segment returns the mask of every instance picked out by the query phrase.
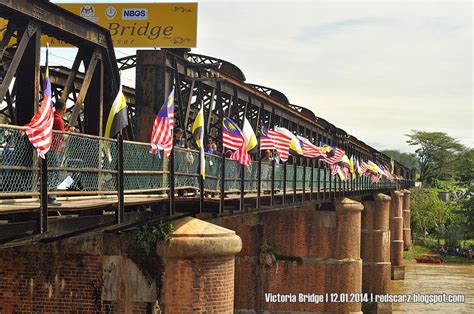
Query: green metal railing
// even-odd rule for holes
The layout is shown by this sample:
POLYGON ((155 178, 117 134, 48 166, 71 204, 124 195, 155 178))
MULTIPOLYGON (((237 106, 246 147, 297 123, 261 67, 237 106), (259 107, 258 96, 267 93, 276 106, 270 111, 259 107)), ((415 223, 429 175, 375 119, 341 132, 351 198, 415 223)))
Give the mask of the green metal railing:
POLYGON ((279 164, 273 161, 253 161, 250 167, 243 167, 235 160, 225 158, 224 172, 222 170, 223 160, 221 155, 206 154, 206 179, 201 181, 199 173, 200 158, 199 151, 175 146, 171 159, 149 153, 149 144, 144 143, 111 139, 77 133, 53 132, 53 145, 47 155, 47 162, 44 166, 19 126, 0 125, 0 198, 11 197, 37 197, 41 195, 91 195, 118 194, 123 204, 123 195, 132 194, 161 193, 170 198, 171 208, 176 196, 187 196, 186 191, 196 196, 203 185, 201 199, 209 197, 219 197, 221 212, 225 200, 229 194, 241 194, 239 208, 243 209, 244 194, 249 194, 252 199, 257 199, 256 207, 260 206, 260 197, 271 197, 270 205, 274 205, 278 196, 280 204, 317 199, 323 200, 346 195, 355 195, 372 190, 389 189, 409 187, 412 182, 407 180, 391 181, 382 178, 378 184, 369 183, 368 178, 358 176, 353 180, 342 182, 338 176, 333 176, 325 163, 308 159, 300 160, 293 158, 298 164, 279 164), (40 194, 42 185, 48 194, 40 194), (44 182, 42 178, 43 168, 46 173, 44 182))

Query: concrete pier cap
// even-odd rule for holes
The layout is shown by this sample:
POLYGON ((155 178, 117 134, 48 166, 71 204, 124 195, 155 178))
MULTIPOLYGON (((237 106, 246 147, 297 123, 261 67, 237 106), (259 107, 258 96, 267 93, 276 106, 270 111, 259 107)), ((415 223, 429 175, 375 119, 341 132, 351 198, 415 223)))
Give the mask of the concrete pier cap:
POLYGON ((401 192, 405 190, 397 191, 399 190, 394 190, 396 191, 391 191, 392 195, 398 196, 399 197, 403 196, 403 192, 401 192))
POLYGON ((157 245, 157 254, 162 257, 164 266, 161 302, 163 312, 168 314, 199 313, 215 313, 232 314, 234 307, 234 289, 235 255, 242 250, 242 239, 233 231, 192 217, 187 217, 173 222, 174 230, 169 241, 157 245))
POLYGON ((205 257, 235 255, 240 252, 242 248, 242 239, 232 230, 221 227, 193 217, 186 217, 173 223, 175 231, 172 233, 172 237, 167 243, 161 243, 157 245, 157 254, 164 257, 182 258, 193 257, 205 257))
POLYGON ((349 212, 351 211, 360 212, 364 209, 364 207, 362 203, 349 198, 343 198, 343 199, 335 201, 336 212, 340 212, 344 211, 349 212))
POLYGON ((374 201, 379 202, 389 202, 391 199, 391 197, 385 194, 381 193, 376 193, 378 194, 374 195, 374 201))

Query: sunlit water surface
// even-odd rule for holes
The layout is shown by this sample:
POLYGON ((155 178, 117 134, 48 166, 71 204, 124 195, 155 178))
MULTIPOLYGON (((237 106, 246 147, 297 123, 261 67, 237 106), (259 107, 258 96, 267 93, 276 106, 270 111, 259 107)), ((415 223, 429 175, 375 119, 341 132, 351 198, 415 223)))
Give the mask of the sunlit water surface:
POLYGON ((441 303, 435 304, 413 303, 393 303, 393 313, 418 313, 423 312, 428 313, 474 313, 474 264, 458 264, 438 265, 406 263, 405 274, 405 280, 391 282, 391 294, 411 294, 415 293, 424 294, 465 294, 465 303, 441 303))

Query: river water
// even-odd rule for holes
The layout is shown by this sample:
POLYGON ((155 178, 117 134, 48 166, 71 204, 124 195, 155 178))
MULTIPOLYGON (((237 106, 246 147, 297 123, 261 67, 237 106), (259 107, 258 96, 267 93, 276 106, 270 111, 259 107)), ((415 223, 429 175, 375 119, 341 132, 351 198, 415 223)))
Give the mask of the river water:
POLYGON ((438 265, 406 263, 405 274, 405 281, 391 281, 391 294, 461 294, 465 296, 465 303, 439 303, 435 304, 413 303, 393 303, 393 313, 418 313, 423 312, 428 313, 474 313, 474 264, 456 264, 438 265))

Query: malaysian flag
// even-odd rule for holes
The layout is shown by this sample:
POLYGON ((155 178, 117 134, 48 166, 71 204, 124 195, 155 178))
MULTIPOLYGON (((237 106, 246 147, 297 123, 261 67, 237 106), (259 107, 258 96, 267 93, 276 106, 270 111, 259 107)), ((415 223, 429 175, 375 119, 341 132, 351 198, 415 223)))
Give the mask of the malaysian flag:
POLYGON ((222 133, 223 137, 223 146, 235 151, 231 154, 230 158, 235 159, 241 164, 247 166, 251 164, 251 159, 247 151, 247 144, 242 132, 238 126, 230 119, 224 116, 223 123, 222 133))
POLYGON ((272 141, 273 141, 275 148, 278 153, 279 157, 281 161, 285 162, 288 160, 290 147, 291 143, 293 140, 291 137, 284 133, 280 132, 276 130, 268 130, 268 134, 272 141))
POLYGON ((379 176, 375 174, 371 174, 370 176, 372 184, 373 183, 379 183, 380 180, 380 176, 379 176))
POLYGON ((48 56, 48 45, 46 48, 46 68, 43 86, 43 97, 39 111, 35 114, 30 123, 25 125, 26 129, 25 132, 30 142, 37 150, 39 156, 44 159, 52 144, 52 132, 54 116, 54 111, 51 99, 51 84, 49 79, 48 56))
POLYGON ((163 106, 159 111, 156 116, 154 123, 150 141, 151 147, 149 152, 155 154, 160 150, 164 150, 166 158, 170 156, 173 144, 173 140, 174 114, 174 88, 173 88, 163 106))
POLYGON ((322 143, 320 148, 321 148, 323 152, 322 156, 325 161, 329 164, 333 164, 342 160, 343 156, 345 155, 345 151, 334 146, 330 146, 326 144, 322 143))
POLYGON ((231 153, 230 157, 232 159, 238 160, 239 164, 250 166, 252 162, 250 156, 246 150, 242 149, 238 149, 231 153))
POLYGON ((363 161, 361 161, 360 166, 360 168, 362 175, 367 176, 367 177, 370 176, 370 172, 368 168, 367 169, 367 164, 363 161))
POLYGON ((271 150, 275 149, 275 146, 273 141, 270 137, 268 133, 268 128, 261 122, 259 131, 260 145, 260 150, 271 150))
POLYGON ((324 154, 321 148, 316 146, 309 141, 308 139, 301 136, 297 136, 297 137, 300 141, 300 143, 302 147, 303 155, 306 157, 315 158, 320 156, 324 154))

